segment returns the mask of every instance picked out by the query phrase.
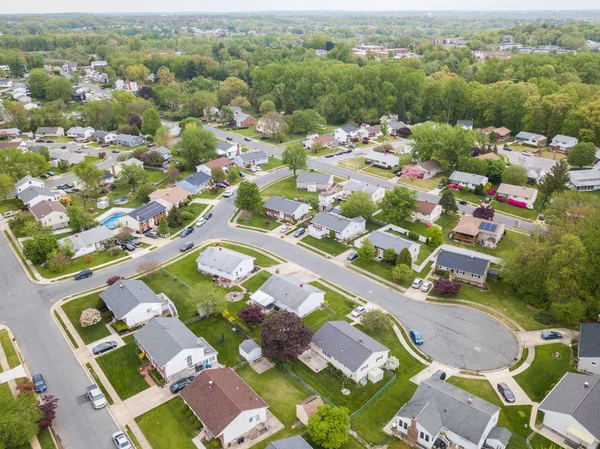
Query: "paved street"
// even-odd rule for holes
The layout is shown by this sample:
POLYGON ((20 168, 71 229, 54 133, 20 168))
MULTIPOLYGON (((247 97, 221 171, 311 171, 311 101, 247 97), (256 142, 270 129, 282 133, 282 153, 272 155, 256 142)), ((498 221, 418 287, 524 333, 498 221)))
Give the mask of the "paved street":
POLYGON ((552 159, 534 156, 523 156, 521 152, 515 151, 506 151, 499 147, 498 154, 508 157, 511 163, 524 166, 528 168, 534 168, 532 169, 541 168, 547 172, 551 169, 551 167, 558 161, 552 159))

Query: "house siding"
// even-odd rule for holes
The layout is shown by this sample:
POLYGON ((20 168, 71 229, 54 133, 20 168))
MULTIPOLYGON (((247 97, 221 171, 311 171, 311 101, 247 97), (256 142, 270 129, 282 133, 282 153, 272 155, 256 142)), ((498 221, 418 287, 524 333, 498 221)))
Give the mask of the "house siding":
POLYGON ((209 273, 213 275, 217 275, 220 277, 234 281, 241 279, 245 277, 251 272, 254 267, 254 261, 250 259, 245 259, 238 265, 234 271, 230 273, 207 266, 197 262, 198 270, 209 273))
POLYGON ((67 227, 69 222, 69 218, 66 213, 54 211, 39 220, 40 223, 45 226, 51 226, 54 230, 61 229, 67 227))
POLYGON ((580 357, 578 364, 578 370, 583 372, 596 374, 600 375, 600 357, 580 357))
POLYGON ((125 321, 128 326, 131 327, 147 321, 156 316, 161 315, 162 311, 162 305, 158 303, 151 303, 147 304, 140 304, 132 310, 122 317, 117 317, 125 321))
POLYGON ((326 190, 332 186, 334 182, 328 183, 323 183, 307 182, 303 182, 297 181, 297 188, 300 189, 307 189, 311 186, 316 186, 314 187, 318 190, 326 190))
POLYGON ((436 264, 435 269, 439 271, 444 271, 449 273, 451 279, 457 279, 464 282, 478 285, 482 285, 485 283, 489 269, 489 263, 484 275, 480 276, 466 271, 461 272, 460 270, 453 269, 436 264))
POLYGON ((348 368, 340 362, 313 344, 312 348, 324 357, 324 358, 336 368, 343 372, 348 377, 358 383, 362 379, 368 376, 369 371, 374 368, 380 368, 387 362, 389 351, 381 351, 373 353, 359 368, 353 371, 348 368))
MULTIPOLYGON (((576 419, 569 415, 550 411, 541 410, 544 411, 544 417, 543 424, 547 427, 565 437, 567 436, 567 427, 573 426, 581 429, 585 429, 576 419)), ((592 446, 588 446, 589 449, 597 448, 599 442, 597 438, 592 446)), ((585 447, 585 442, 581 444, 585 447)), ((586 432, 590 432, 586 429, 586 432)))
POLYGON ((267 408, 262 408, 258 409, 250 410, 241 413, 225 428, 221 434, 221 438, 224 445, 225 445, 237 439, 250 431, 260 423, 264 423, 267 419, 267 408))

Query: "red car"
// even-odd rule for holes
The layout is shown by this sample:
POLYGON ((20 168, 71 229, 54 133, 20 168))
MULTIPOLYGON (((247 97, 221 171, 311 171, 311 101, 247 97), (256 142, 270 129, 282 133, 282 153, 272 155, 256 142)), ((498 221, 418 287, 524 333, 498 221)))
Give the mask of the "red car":
POLYGON ((229 187, 230 185, 231 187, 231 183, 225 180, 221 181, 222 183, 223 184, 224 184, 229 187))

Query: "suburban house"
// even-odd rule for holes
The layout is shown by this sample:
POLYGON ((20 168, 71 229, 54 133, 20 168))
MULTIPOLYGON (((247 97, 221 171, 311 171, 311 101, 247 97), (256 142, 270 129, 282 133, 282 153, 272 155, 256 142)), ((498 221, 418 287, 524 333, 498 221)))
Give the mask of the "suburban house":
POLYGON ((128 147, 135 147, 144 144, 144 137, 125 134, 116 134, 114 141, 115 144, 128 147))
POLYGON ((46 183, 40 179, 27 175, 18 181, 15 185, 15 190, 18 197, 18 194, 30 187, 35 187, 44 188, 46 183))
POLYGON ((242 358, 248 362, 252 362, 257 360, 262 357, 262 349, 258 343, 250 339, 248 339, 239 344, 239 354, 242 358))
POLYGON ((345 198, 352 193, 359 191, 367 193, 371 198, 372 201, 376 203, 382 200, 385 195, 386 190, 383 187, 366 184, 359 181, 354 180, 350 180, 345 183, 343 187, 343 193, 345 198))
POLYGON ((504 127, 497 128, 493 126, 489 126, 491 127, 484 128, 483 131, 487 136, 493 132, 496 134, 495 141, 507 141, 510 137, 511 132, 508 128, 504 127))
POLYGON ((197 266, 199 271, 210 274, 214 276, 232 281, 237 281, 244 278, 254 270, 254 264, 255 258, 223 247, 211 246, 202 251, 196 260, 197 266))
POLYGON ((538 409, 544 413, 543 425, 554 432, 562 436, 566 446, 591 449, 597 448, 600 442, 600 376, 575 373, 566 373, 563 377, 543 400, 538 409))
POLYGON ((429 179, 444 171, 438 161, 434 160, 429 160, 425 161, 416 164, 416 168, 420 170, 423 175, 423 179, 429 179))
POLYGON ((366 378, 374 383, 383 379, 384 374, 382 368, 387 361, 390 350, 383 345, 354 327, 345 321, 328 321, 312 336, 312 342, 314 349, 336 368, 357 383, 366 378))
POLYGON ((104 67, 108 66, 107 61, 102 60, 100 61, 91 61, 90 66, 91 64, 91 68, 94 69, 98 67, 104 67))
POLYGON ((163 312, 170 310, 168 299, 163 294, 157 295, 141 280, 132 280, 120 279, 105 290, 100 293, 100 296, 106 305, 113 313, 116 319, 124 321, 129 328, 146 322, 154 317, 162 315, 163 312))
POLYGON ((242 153, 234 157, 234 162, 236 166, 242 168, 246 168, 258 165, 268 164, 269 160, 269 156, 261 150, 254 151, 250 151, 246 153, 242 153))
POLYGON ((162 204, 156 201, 152 201, 131 211, 119 219, 119 224, 122 226, 126 226, 141 234, 158 226, 160 218, 167 215, 168 209, 162 204))
POLYGON ((268 444, 265 449, 313 449, 299 434, 294 436, 290 437, 279 440, 274 441, 268 444))
POLYGON ((366 226, 366 221, 363 217, 358 217, 350 219, 331 212, 318 212, 313 218, 309 230, 310 235, 317 238, 330 237, 332 231, 336 240, 345 241, 365 232, 366 226))
POLYGON ((333 148, 337 145, 336 141, 333 136, 329 135, 324 135, 312 138, 307 138, 303 143, 304 148, 311 148, 315 144, 320 144, 327 148, 333 148))
POLYGON ((600 322, 594 323, 582 323, 581 325, 578 352, 578 370, 583 372, 596 374, 600 375, 600 322))
POLYGON ((178 207, 184 203, 190 195, 190 192, 183 188, 171 185, 163 189, 158 189, 151 193, 149 196, 150 201, 155 201, 161 204, 170 210, 174 206, 178 207))
POLYGON ((547 142, 547 137, 542 135, 537 134, 524 131, 520 131, 515 137, 515 141, 524 145, 539 147, 545 146, 547 142))
POLYGON ((250 115, 245 113, 239 108, 235 107, 231 107, 234 111, 234 119, 236 127, 251 127, 257 125, 257 120, 250 115))
POLYGON ((64 128, 60 127, 38 127, 35 132, 35 137, 37 138, 54 137, 62 137, 65 135, 64 130, 64 128))
POLYGON ((181 188, 185 190, 194 195, 198 194, 210 186, 210 182, 212 178, 211 175, 204 172, 199 172, 188 176, 181 181, 177 182, 176 186, 181 188))
POLYGON ((449 234, 450 238, 475 245, 481 243, 488 248, 494 248, 499 242, 504 235, 505 231, 505 225, 501 223, 478 218, 464 214, 454 228, 449 234))
POLYGON ((49 226, 55 230, 64 228, 68 226, 69 220, 65 207, 58 201, 52 201, 44 200, 39 202, 30 208, 30 211, 36 220, 44 226, 49 226))
POLYGON ((543 168, 539 167, 532 167, 530 166, 525 168, 527 168, 527 176, 528 180, 527 182, 532 185, 538 184, 544 176, 545 176, 546 172, 543 168))
POLYGON ((305 282, 288 275, 284 275, 274 274, 255 292, 249 297, 252 303, 259 305, 265 309, 286 310, 302 318, 323 305, 325 292, 305 282))
POLYGON ((389 153, 378 152, 374 151, 371 151, 365 155, 365 162, 372 165, 390 169, 399 165, 400 160, 399 157, 389 153))
POLYGON ((258 426, 264 427, 267 420, 267 411, 268 405, 232 368, 217 368, 200 372, 192 382, 180 392, 181 397, 203 425, 204 432, 208 434, 208 437, 219 438, 223 447, 246 435, 258 426))
POLYGON ((309 425, 308 424, 308 420, 317 412, 317 408, 325 404, 320 396, 314 395, 316 396, 311 396, 304 400, 296 404, 296 416, 301 423, 305 426, 309 425))
POLYGON ((167 162, 171 160, 173 156, 170 149, 166 147, 162 146, 158 146, 149 149, 150 152, 156 152, 160 153, 163 158, 164 161, 167 162))
POLYGON ((566 153, 572 148, 579 142, 577 138, 568 136, 560 135, 561 134, 554 136, 554 137, 549 144, 549 148, 555 151, 566 153))
POLYGON ((484 448, 505 449, 512 434, 505 428, 497 426, 500 411, 499 407, 477 397, 447 382, 437 379, 430 378, 421 382, 409 402, 405 403, 396 414, 392 422, 392 431, 404 439, 412 446, 430 449, 433 447, 440 448, 460 447, 466 449, 479 449, 484 448))
POLYGON ((67 136, 71 138, 75 138, 86 139, 90 138, 94 133, 96 131, 91 127, 81 127, 77 126, 75 127, 71 127, 71 128, 67 130, 67 136))
POLYGON ((365 239, 369 239, 375 248, 376 250, 376 257, 382 259, 386 249, 393 249, 396 254, 399 254, 405 247, 409 250, 413 262, 416 262, 420 251, 420 244, 403 238, 398 235, 386 231, 389 229, 394 229, 394 225, 388 225, 356 240, 354 246, 358 248, 362 247, 362 245, 365 239))
POLYGON ((135 81, 125 80, 121 79, 117 79, 115 82, 115 89, 118 90, 123 90, 132 92, 136 92, 139 90, 138 83, 135 81))
POLYGON ((230 167, 234 165, 234 162, 226 157, 219 157, 219 158, 209 161, 196 167, 197 172, 202 172, 212 177, 212 169, 220 168, 226 172, 230 167))
POLYGON ((227 141, 219 141, 217 145, 216 152, 217 156, 223 156, 229 159, 233 159, 237 155, 240 153, 240 149, 239 149, 237 144, 234 144, 227 141))
POLYGON ((100 143, 107 143, 109 144, 114 142, 116 137, 115 133, 97 130, 93 133, 91 137, 95 140, 100 143))
POLYGON ((290 222, 294 222, 300 220, 309 213, 309 206, 308 204, 276 196, 272 196, 264 203, 265 215, 278 219, 290 222))
POLYGON ((571 189, 578 191, 585 191, 600 190, 600 169, 593 168, 595 169, 568 171, 569 178, 569 182, 568 184, 571 189))
POLYGON ((468 173, 463 172, 459 171, 454 171, 451 175, 449 179, 450 183, 459 186, 467 187, 473 190, 479 185, 483 186, 488 183, 489 179, 486 176, 468 173))
POLYGON ((457 120, 456 126, 459 126, 463 128, 468 130, 472 130, 473 128, 473 120, 457 120))
POLYGON ((398 135, 398 131, 402 129, 408 128, 408 127, 404 122, 400 121, 391 123, 388 124, 389 132, 388 130, 389 135, 394 136, 398 135))
POLYGON ((381 130, 381 125, 376 125, 370 126, 365 124, 364 123, 358 131, 357 130, 357 135, 362 138, 373 139, 371 138, 376 138, 382 136, 383 136, 383 134, 381 130))
POLYGON ((30 208, 34 206, 40 202, 45 200, 52 201, 59 201, 61 196, 61 192, 53 190, 52 191, 44 187, 30 186, 32 187, 28 187, 17 194, 17 197, 23 202, 26 207, 30 208))
POLYGON ((331 187, 334 183, 334 179, 333 175, 329 174, 305 171, 298 173, 296 180, 296 187, 299 189, 305 189, 309 191, 326 190, 331 187))
POLYGON ((118 163, 112 166, 111 167, 111 171, 113 175, 113 176, 117 177, 120 173, 121 171, 123 166, 132 164, 142 168, 144 167, 144 163, 142 161, 132 157, 124 161, 118 163))
POLYGON ((341 143, 346 143, 350 140, 357 136, 357 128, 353 125, 346 125, 339 128, 335 129, 334 134, 334 138, 336 142, 341 143))
POLYGON ((0 129, 0 138, 8 138, 10 139, 15 138, 20 136, 21 132, 19 129, 15 128, 3 128, 5 129, 0 129))
POLYGON ((59 247, 65 243, 65 241, 70 240, 74 253, 73 259, 81 257, 104 249, 104 244, 115 236, 113 234, 106 226, 99 226, 58 240, 59 247))
POLYGON ((52 167, 57 167, 61 163, 65 163, 70 166, 75 165, 84 161, 86 156, 82 153, 74 153, 70 151, 66 150, 56 149, 51 149, 49 152, 52 167))
POLYGON ((342 186, 338 184, 334 184, 334 185, 327 189, 328 190, 319 191, 318 200, 318 211, 332 211, 334 207, 334 203, 339 200, 345 198, 345 195, 342 186))
POLYGON ((463 282, 470 283, 480 286, 484 286, 490 266, 490 260, 445 250, 441 250, 437 257, 435 265, 435 271, 448 272, 451 280, 456 279, 463 282))
POLYGON ((195 336, 178 318, 166 317, 155 317, 134 334, 138 349, 144 353, 152 366, 154 366, 164 379, 168 382, 192 375, 201 370, 217 364, 217 352, 204 338, 195 336))
POLYGON ((442 212, 442 207, 438 204, 433 203, 426 201, 417 200, 415 210, 413 214, 408 221, 417 222, 429 223, 433 223, 441 216, 442 212))
POLYGON ((501 183, 497 190, 496 195, 502 197, 507 198, 526 203, 528 209, 533 209, 533 206, 537 197, 538 191, 537 189, 527 187, 511 185, 512 184, 501 183))

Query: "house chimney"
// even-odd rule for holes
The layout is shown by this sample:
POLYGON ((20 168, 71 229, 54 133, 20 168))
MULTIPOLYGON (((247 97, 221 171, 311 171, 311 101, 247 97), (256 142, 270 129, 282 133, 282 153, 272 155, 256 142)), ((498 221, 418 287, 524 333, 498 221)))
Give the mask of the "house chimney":
POLYGON ((413 417, 411 421, 410 425, 407 430, 407 435, 406 437, 408 442, 410 446, 416 447, 418 442, 418 438, 419 432, 417 428, 417 419, 413 417))
POLYGON ((472 399, 470 398, 468 398, 468 404, 471 405, 472 403, 472 399))
POLYGON ((584 382, 584 388, 588 388, 589 387, 589 383, 588 382, 584 382))
POLYGON ((222 251, 222 247, 219 247, 219 251, 222 251))

